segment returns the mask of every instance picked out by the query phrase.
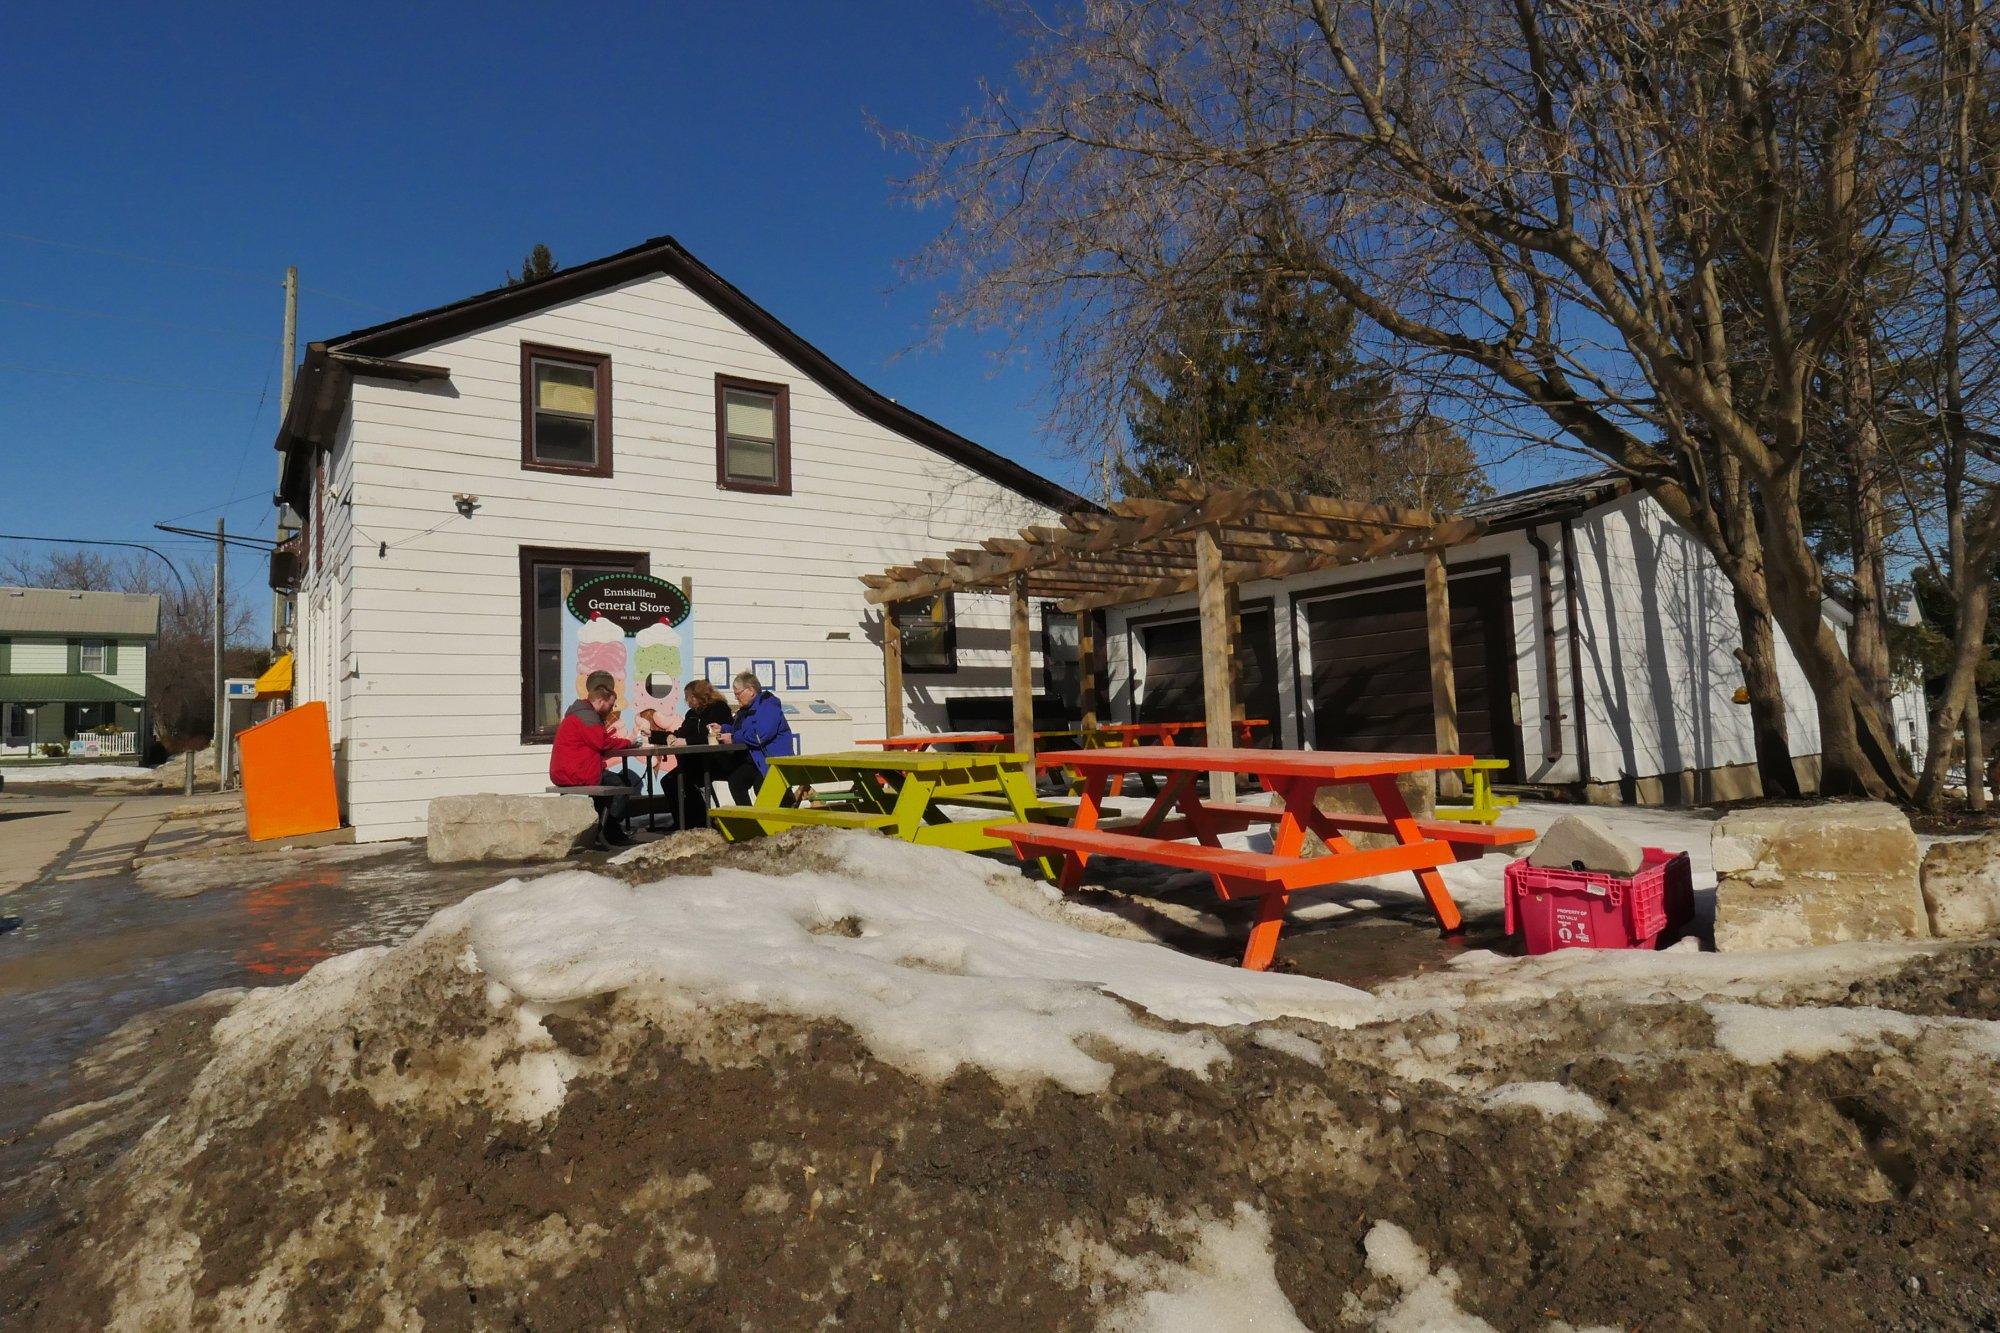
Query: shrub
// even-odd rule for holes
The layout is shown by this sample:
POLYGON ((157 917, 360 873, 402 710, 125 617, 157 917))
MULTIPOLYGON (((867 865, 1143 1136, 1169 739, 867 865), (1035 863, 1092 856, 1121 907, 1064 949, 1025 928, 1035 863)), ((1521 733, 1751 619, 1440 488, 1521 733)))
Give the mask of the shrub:
POLYGON ((58 758, 66 756, 68 752, 67 745, 57 742, 45 742, 40 744, 40 751, 45 757, 58 758))

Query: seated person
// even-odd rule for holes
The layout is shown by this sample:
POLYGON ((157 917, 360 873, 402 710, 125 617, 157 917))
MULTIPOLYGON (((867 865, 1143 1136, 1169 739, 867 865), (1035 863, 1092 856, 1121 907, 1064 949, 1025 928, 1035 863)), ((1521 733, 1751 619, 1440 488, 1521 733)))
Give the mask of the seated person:
MULTIPOLYGON (((594 672, 585 679, 586 697, 573 703, 561 719, 555 735, 550 762, 550 782, 558 787, 587 787, 605 785, 637 786, 637 779, 629 773, 606 771, 605 760, 631 747, 631 742, 616 735, 608 724, 616 709, 616 682, 608 672, 594 672)), ((623 846, 631 844, 623 826, 630 794, 613 797, 592 796, 599 814, 599 842, 604 845, 623 846)))
POLYGON ((729 728, 721 734, 722 741, 745 745, 748 751, 727 774, 727 781, 737 804, 750 804, 763 779, 771 756, 786 756, 798 753, 797 737, 790 727, 779 698, 763 686, 754 673, 746 671, 734 676, 733 691, 738 707, 729 728))
MULTIPOLYGON (((728 728, 734 719, 731 709, 708 679, 698 678, 688 682, 685 688, 687 709, 677 731, 663 737, 656 737, 656 742, 676 746, 707 745, 711 743, 711 728, 728 728)), ((677 826, 683 829, 701 827, 706 823, 706 784, 724 774, 716 759, 728 760, 731 756, 692 755, 678 758, 678 762, 685 772, 682 789, 688 808, 676 812, 677 826)))

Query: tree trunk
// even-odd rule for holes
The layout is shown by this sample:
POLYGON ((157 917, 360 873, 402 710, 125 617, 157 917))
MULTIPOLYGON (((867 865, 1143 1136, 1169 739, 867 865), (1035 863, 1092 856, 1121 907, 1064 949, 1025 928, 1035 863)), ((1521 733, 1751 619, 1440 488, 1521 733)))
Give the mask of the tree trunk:
POLYGON ((1761 506, 1760 532, 1766 559, 1768 596, 1772 612, 1814 694, 1821 734, 1821 794, 1858 795, 1907 802, 1916 798, 1916 783, 1901 763, 1880 714, 1823 615, 1821 574, 1801 525, 1795 473, 1769 482, 1794 492, 1761 506))
POLYGON ((1887 726, 1892 685, 1887 635, 1888 614, 1885 546, 1890 521, 1883 495, 1883 452, 1875 418, 1872 352, 1865 329, 1850 336, 1842 391, 1847 420, 1849 481, 1851 486, 1850 545, 1854 599, 1847 652, 1861 687, 1887 726))
POLYGON ((1739 624, 1740 646, 1735 655, 1742 669, 1762 794, 1767 797, 1796 798, 1802 794, 1791 752, 1760 540, 1748 481, 1732 456, 1724 455, 1716 474, 1716 521, 1735 558, 1726 564, 1739 624))

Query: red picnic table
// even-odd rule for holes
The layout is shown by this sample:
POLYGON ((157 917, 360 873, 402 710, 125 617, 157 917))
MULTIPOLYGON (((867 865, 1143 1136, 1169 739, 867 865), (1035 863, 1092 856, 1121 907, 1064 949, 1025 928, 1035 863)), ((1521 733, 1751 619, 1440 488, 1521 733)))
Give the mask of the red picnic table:
MULTIPOLYGON (((1191 731, 1205 736, 1207 722, 1196 720, 1098 723, 1089 734, 1108 734, 1117 737, 1122 744, 1130 745, 1145 741, 1156 741, 1165 745, 1178 745, 1182 734, 1191 731)), ((1231 725, 1238 745, 1248 745, 1255 731, 1269 726, 1268 721, 1261 719, 1235 719, 1231 725)), ((1072 734, 1086 734, 1080 731, 1072 734)))
POLYGON ((1533 830, 1416 819, 1396 784, 1399 774, 1466 767, 1470 756, 1160 745, 1115 747, 1037 756, 1043 768, 1067 768, 1084 776, 1082 796, 1072 824, 998 824, 987 831, 1010 842, 1021 859, 1061 856, 1060 888, 1075 891, 1090 856, 1107 856, 1207 872, 1224 901, 1257 897, 1260 906, 1242 961, 1247 969, 1262 970, 1272 961, 1292 891, 1401 871, 1414 872, 1442 931, 1457 931, 1463 918, 1437 868, 1458 859, 1457 847, 1500 846, 1530 840, 1533 830), (1131 773, 1167 775, 1157 795, 1138 820, 1100 828, 1100 808, 1107 791, 1131 773), (1200 800, 1195 782, 1206 771, 1253 776, 1278 799, 1275 806, 1200 800), (1372 793, 1380 813, 1323 813, 1315 802, 1321 787, 1364 784, 1372 793), (1271 852, 1223 848, 1219 837, 1261 823, 1273 824, 1271 852), (1351 832, 1393 836, 1395 844, 1361 851, 1347 838, 1351 832), (1302 855, 1306 831, 1317 832, 1330 850, 1320 857, 1302 855))

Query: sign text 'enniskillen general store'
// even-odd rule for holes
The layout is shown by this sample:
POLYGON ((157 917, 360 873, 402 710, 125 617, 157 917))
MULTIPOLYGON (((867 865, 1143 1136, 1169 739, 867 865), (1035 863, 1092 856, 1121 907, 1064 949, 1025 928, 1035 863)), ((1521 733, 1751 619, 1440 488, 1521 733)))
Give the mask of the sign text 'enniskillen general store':
POLYGON ((585 622, 598 615, 630 635, 663 620, 676 627, 688 618, 691 609, 689 600, 679 587, 650 575, 634 574, 613 574, 587 579, 574 587, 568 598, 568 610, 577 621, 585 622))

